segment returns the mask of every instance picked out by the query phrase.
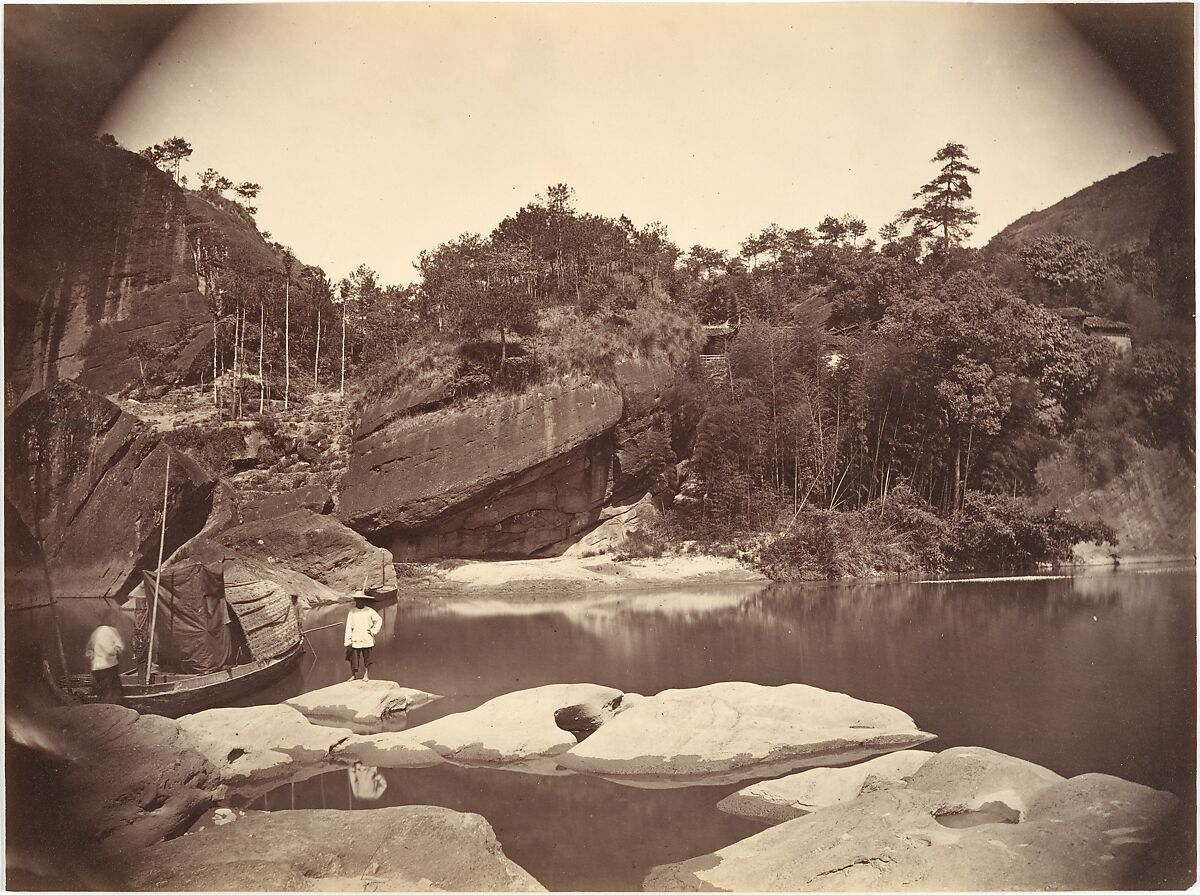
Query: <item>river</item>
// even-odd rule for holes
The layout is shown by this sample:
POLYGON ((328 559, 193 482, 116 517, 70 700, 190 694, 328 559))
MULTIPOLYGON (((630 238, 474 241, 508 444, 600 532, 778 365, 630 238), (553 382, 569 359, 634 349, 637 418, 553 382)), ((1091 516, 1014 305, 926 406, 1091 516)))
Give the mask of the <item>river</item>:
MULTIPOLYGON (((928 748, 976 744, 1028 759, 1067 776, 1101 771, 1191 798, 1195 786, 1196 616, 1194 568, 1150 568, 1129 571, 1095 570, 1070 577, 781 586, 698 587, 520 602, 479 599, 386 607, 372 675, 447 696, 413 714, 414 725, 516 689, 558 682, 592 682, 642 694, 735 679, 769 685, 800 682, 899 707, 911 715, 920 728, 940 736, 928 748)), ((505 853, 552 890, 637 890, 651 866, 702 854, 753 834, 760 825, 720 813, 713 805, 738 786, 701 786, 670 790, 638 789, 584 776, 553 776, 443 766, 417 770, 382 770, 387 788, 377 800, 356 799, 344 770, 296 783, 255 802, 255 808, 330 807, 354 809, 429 803, 481 814, 493 825, 505 853)), ((315 654, 295 676, 251 701, 268 702, 346 678, 340 628, 310 634, 315 654)), ((307 629, 339 621, 347 610, 340 608, 310 613, 307 629)))

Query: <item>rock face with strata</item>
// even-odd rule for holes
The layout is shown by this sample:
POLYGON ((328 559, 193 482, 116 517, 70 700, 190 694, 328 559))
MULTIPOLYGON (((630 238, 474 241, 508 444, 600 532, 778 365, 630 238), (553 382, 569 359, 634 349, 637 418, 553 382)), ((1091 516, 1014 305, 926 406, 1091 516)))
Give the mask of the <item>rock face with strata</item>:
POLYGON ((131 869, 129 884, 134 890, 215 891, 271 890, 276 891, 545 891, 531 875, 507 858, 484 817, 431 806, 406 806, 363 811, 309 810, 245 813, 231 822, 192 833, 143 852, 131 869))
POLYGON ((168 446, 146 425, 107 400, 72 382, 61 382, 23 402, 6 420, 5 451, 5 493, 27 531, 41 544, 57 597, 124 598, 140 580, 140 570, 157 567, 164 480, 168 455, 170 463, 165 554, 169 554, 204 528, 212 511, 217 480, 203 465, 168 446))
POLYGON ((717 804, 718 808, 728 813, 752 819, 778 823, 808 814, 818 809, 857 798, 861 794, 900 785, 929 759, 933 757, 933 753, 916 750, 903 750, 874 758, 849 767, 815 768, 775 779, 758 782, 728 796, 717 804))
POLYGON ((401 687, 398 683, 384 680, 356 680, 342 682, 305 693, 287 700, 284 703, 300 712, 313 723, 348 727, 353 730, 373 727, 388 719, 398 716, 440 698, 424 691, 401 687))
POLYGON ((43 722, 69 758, 59 784, 74 800, 71 822, 108 852, 128 852, 181 833, 224 794, 218 768, 198 750, 196 741, 177 722, 114 705, 87 705, 46 711, 43 722))
POLYGON ((638 701, 558 759, 563 767, 624 782, 657 784, 722 783, 799 767, 842 763, 876 754, 910 748, 935 738, 919 730, 908 715, 897 709, 801 684, 768 687, 750 683, 728 682, 691 689, 665 691, 638 701))
POLYGON ((1178 813, 1178 800, 1172 795, 1106 775, 1088 774, 1066 780, 1046 769, 987 749, 949 749, 926 762, 905 786, 875 791, 781 824, 711 854, 654 869, 645 882, 646 890, 796 891, 933 890, 1103 890, 1140 887, 1157 881, 1146 855, 1178 813))
POLYGON ((549 384, 529 394, 496 398, 456 409, 444 409, 414 417, 401 415, 355 439, 347 477, 342 484, 338 513, 351 527, 390 547, 400 560, 411 560, 433 555, 525 555, 586 528, 606 499, 611 452, 603 437, 621 417, 622 397, 614 387, 585 381, 549 384))
MULTIPOLYGON (((177 369, 184 370, 211 348, 212 323, 194 255, 196 245, 223 246, 229 262, 249 274, 282 275, 282 265, 244 211, 229 202, 179 188, 169 176, 135 153, 81 139, 48 141, 55 161, 47 166, 52 175, 39 179, 40 194, 33 198, 24 188, 10 210, 17 210, 21 238, 12 240, 6 258, 6 306, 21 309, 6 316, 6 378, 22 397, 72 377, 96 391, 113 392, 139 379, 139 366, 130 341, 143 338, 152 348, 172 351, 177 369)), ((31 160, 39 166, 48 164, 44 159, 31 160)))
POLYGON ((365 586, 396 585, 396 577, 391 553, 375 546, 334 518, 303 509, 278 516, 245 523, 213 536, 213 540, 245 557, 290 569, 347 596, 365 586))

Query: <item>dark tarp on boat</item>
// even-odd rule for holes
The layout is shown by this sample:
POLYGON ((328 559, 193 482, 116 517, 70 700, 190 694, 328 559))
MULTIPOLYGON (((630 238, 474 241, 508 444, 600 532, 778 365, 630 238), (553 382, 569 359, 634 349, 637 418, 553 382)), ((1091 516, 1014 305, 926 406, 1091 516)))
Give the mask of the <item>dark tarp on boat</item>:
MULTIPOLYGON (((160 581, 154 640, 154 660, 162 669, 185 674, 200 674, 216 671, 233 664, 234 647, 229 626, 230 620, 225 598, 223 578, 220 567, 210 567, 195 561, 185 561, 163 570, 160 581)), ((152 608, 155 583, 154 574, 143 572, 145 590, 152 608)))

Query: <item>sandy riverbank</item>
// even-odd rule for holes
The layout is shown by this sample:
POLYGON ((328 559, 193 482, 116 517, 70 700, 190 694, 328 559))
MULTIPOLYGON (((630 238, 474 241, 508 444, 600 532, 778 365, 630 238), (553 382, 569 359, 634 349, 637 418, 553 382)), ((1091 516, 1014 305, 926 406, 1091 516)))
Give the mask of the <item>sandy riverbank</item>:
POLYGON ((425 568, 419 577, 397 579, 403 598, 442 598, 456 596, 535 597, 541 594, 561 596, 564 592, 641 590, 650 588, 707 584, 717 585, 767 582, 767 577, 731 558, 706 555, 676 555, 618 562, 607 556, 585 558, 565 557, 503 561, 476 561, 446 562, 425 568))

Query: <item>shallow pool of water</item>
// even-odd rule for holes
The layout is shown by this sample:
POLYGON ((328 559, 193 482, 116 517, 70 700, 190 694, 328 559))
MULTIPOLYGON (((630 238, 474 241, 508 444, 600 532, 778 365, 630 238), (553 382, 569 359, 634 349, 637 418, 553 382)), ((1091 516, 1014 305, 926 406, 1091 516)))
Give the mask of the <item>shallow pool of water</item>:
MULTIPOLYGON (((448 696, 413 714, 413 724, 474 706, 504 692, 556 682, 592 682, 643 694, 733 679, 771 685, 800 682, 899 707, 940 738, 928 748, 976 744, 1034 761, 1067 776, 1093 771, 1112 774, 1189 797, 1195 781, 1195 570, 1094 571, 1069 578, 839 585, 709 587, 521 602, 480 600, 386 607, 373 675, 448 696)), ((514 772, 445 767, 381 772, 387 788, 376 800, 355 798, 344 770, 278 790, 258 807, 342 807, 353 809, 409 804, 433 804, 483 814, 493 826, 506 853, 551 889, 637 889, 650 867, 714 850, 762 829, 752 822, 727 816, 713 807, 737 785, 648 791, 581 776, 544 777, 514 772)), ((250 701, 272 701, 347 678, 339 627, 311 634, 315 654, 296 675, 250 701)), ((344 618, 345 607, 310 614, 304 626, 312 628, 344 618)))

